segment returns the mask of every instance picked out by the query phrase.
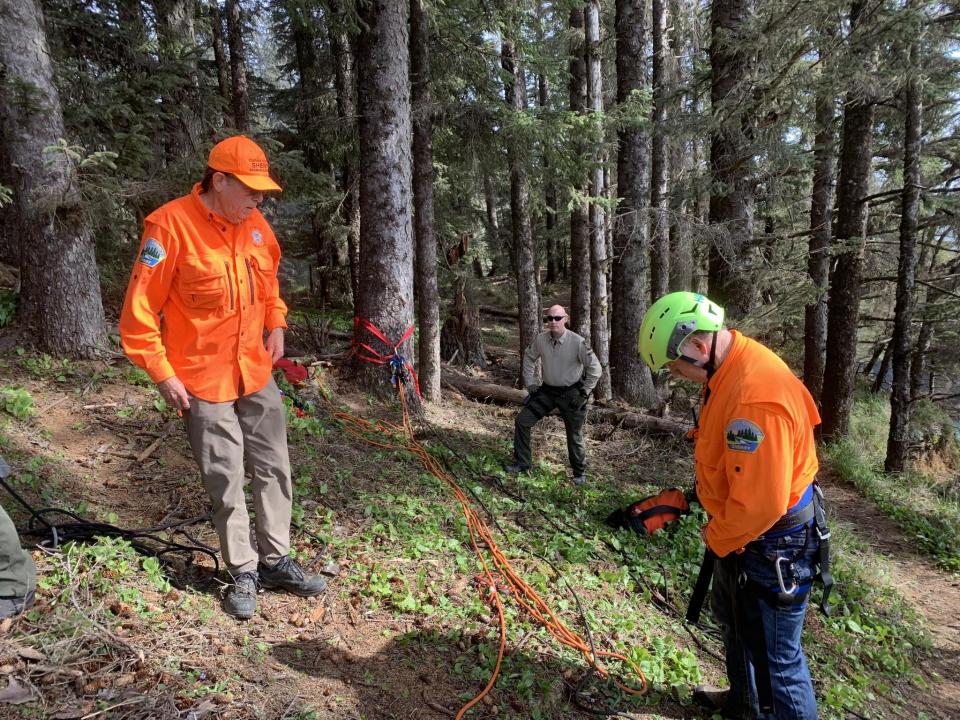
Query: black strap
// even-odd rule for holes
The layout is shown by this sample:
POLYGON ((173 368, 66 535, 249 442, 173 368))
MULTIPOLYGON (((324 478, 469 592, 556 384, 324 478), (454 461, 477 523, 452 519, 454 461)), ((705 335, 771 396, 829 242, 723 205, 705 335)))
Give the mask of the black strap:
POLYGON ((831 565, 831 560, 829 539, 831 534, 826 521, 826 515, 823 500, 823 495, 818 483, 814 481, 814 498, 812 504, 815 510, 814 519, 815 530, 819 538, 818 562, 820 570, 818 578, 822 584, 823 590, 819 608, 828 618, 832 610, 828 601, 834 583, 830 569, 831 565))
POLYGON ((761 538, 769 535, 772 533, 777 533, 798 528, 813 519, 815 515, 815 510, 813 500, 799 509, 783 516, 770 528, 764 534, 761 538))
POLYGON ((686 615, 686 620, 691 623, 695 623, 699 621, 703 605, 709 590, 714 568, 714 563, 718 557, 707 547, 705 547, 704 555, 689 603, 686 615))
POLYGON ((679 518, 684 512, 682 509, 672 505, 657 505, 632 516, 635 519, 641 522, 641 523, 653 516, 660 514, 668 514, 673 515, 679 518))

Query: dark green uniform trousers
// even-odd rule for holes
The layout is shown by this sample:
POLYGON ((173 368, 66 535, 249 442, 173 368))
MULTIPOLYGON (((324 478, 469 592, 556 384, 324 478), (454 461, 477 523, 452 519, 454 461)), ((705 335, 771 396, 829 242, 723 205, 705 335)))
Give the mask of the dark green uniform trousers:
POLYGON ((531 430, 535 424, 554 409, 558 409, 565 425, 569 459, 575 477, 583 475, 586 469, 586 455, 582 432, 587 412, 587 403, 577 388, 561 389, 544 386, 529 398, 525 406, 515 419, 514 454, 515 464, 528 469, 531 465, 531 430))

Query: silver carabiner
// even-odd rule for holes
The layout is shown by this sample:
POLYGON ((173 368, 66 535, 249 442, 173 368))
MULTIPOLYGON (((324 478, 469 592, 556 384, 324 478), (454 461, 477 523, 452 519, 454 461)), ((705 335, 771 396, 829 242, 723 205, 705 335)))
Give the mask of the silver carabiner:
POLYGON ((786 588, 784 581, 783 572, 781 568, 781 563, 786 562, 792 565, 785 557, 777 557, 775 564, 775 569, 780 589, 783 594, 788 595, 793 595, 799 587, 794 576, 791 580, 791 588, 786 588))

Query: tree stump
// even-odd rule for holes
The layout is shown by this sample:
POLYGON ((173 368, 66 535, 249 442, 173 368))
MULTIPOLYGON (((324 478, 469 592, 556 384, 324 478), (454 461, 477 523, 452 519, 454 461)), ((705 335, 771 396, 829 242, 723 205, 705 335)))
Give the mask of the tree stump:
POLYGON ((449 315, 443 325, 440 338, 441 358, 445 361, 455 364, 485 367, 485 354, 480 329, 479 309, 468 307, 465 290, 466 283, 463 278, 458 278, 453 303, 449 315))

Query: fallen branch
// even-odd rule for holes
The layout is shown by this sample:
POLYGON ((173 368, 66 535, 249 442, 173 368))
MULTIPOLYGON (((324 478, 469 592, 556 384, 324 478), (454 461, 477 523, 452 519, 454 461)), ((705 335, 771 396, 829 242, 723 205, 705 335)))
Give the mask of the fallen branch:
MULTIPOLYGON (((448 369, 443 369, 441 382, 465 395, 480 400, 522 405, 527 395, 526 391, 512 388, 467 377, 448 369)), ((591 406, 589 413, 592 420, 618 424, 621 428, 640 429, 650 432, 683 436, 687 432, 687 427, 675 421, 639 413, 595 406, 591 406)))

